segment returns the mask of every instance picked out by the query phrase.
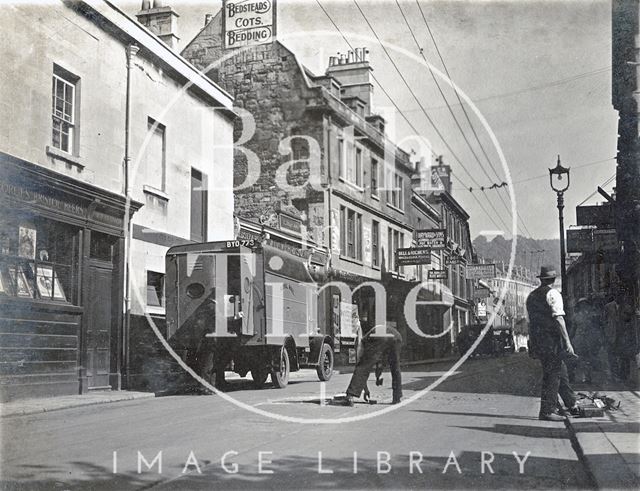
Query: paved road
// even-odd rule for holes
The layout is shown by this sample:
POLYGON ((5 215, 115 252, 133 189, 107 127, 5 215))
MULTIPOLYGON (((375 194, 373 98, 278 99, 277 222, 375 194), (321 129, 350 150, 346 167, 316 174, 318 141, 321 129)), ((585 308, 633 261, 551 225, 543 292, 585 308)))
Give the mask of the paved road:
MULTIPOLYGON (((361 488, 584 488, 590 484, 573 451, 564 424, 537 421, 537 365, 522 354, 498 359, 468 360, 453 377, 419 399, 384 415, 341 424, 325 424, 321 421, 368 415, 390 408, 390 375, 386 373, 383 388, 370 387, 378 405, 357 404, 352 408, 322 405, 324 398, 345 390, 350 374, 336 374, 323 390, 312 371, 297 374, 286 389, 253 390, 242 380, 234 381, 229 395, 248 406, 282 416, 320 420, 310 424, 297 424, 251 412, 215 396, 174 396, 71 409, 37 415, 2 418, 2 471, 5 489, 129 489, 154 486, 160 489, 241 488, 361 488), (157 460, 150 471, 143 461, 138 474, 138 451, 150 463, 162 450, 162 474, 157 460), (117 469, 113 464, 113 452, 117 452, 117 469), (522 473, 513 451, 522 462, 522 473)), ((406 399, 428 386, 449 367, 443 364, 405 369, 403 381, 406 399)))

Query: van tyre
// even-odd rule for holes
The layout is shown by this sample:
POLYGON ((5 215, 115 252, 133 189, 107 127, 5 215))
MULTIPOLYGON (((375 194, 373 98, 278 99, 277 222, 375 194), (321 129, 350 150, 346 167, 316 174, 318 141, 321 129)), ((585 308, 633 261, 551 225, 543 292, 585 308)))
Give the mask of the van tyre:
POLYGON ((255 368, 251 370, 251 376, 253 380, 253 384, 256 389, 262 389, 265 383, 267 378, 269 375, 269 371, 267 367, 261 367, 259 368, 255 368))
POLYGON ((274 368, 271 373, 271 378, 274 388, 283 388, 287 386, 289 379, 290 369, 290 365, 289 356, 286 348, 283 345, 280 350, 279 359, 276 363, 274 368))
POLYGON ((319 363, 316 369, 318 377, 320 381, 326 381, 330 380, 332 375, 334 362, 334 356, 332 348, 329 344, 324 343, 322 347, 320 356, 319 363))

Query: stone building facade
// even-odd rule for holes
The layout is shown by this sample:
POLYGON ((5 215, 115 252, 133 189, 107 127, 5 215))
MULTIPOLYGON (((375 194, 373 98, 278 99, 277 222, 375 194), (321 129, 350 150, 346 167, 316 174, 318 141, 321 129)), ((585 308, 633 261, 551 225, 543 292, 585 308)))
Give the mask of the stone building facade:
MULTIPOLYGON (((371 112, 373 86, 370 79, 371 69, 366 48, 357 49, 341 57, 331 57, 324 75, 316 75, 300 64, 294 53, 280 42, 228 51, 222 48, 221 13, 211 19, 181 53, 232 94, 241 117, 235 132, 236 147, 234 172, 236 213, 243 218, 286 228, 281 219, 283 206, 297 215, 309 241, 329 252, 329 280, 343 282, 354 288, 367 281, 382 283, 387 287, 387 321, 407 334, 400 300, 417 279, 414 266, 396 267, 395 256, 397 249, 410 247, 413 239, 411 177, 414 171, 409 155, 386 137, 384 118, 371 112)), ((351 326, 344 313, 349 309, 339 291, 328 290, 328 332, 333 336, 346 339, 351 337, 351 326)), ((356 296, 361 322, 373 323, 375 303, 372 288, 363 288, 356 296)))

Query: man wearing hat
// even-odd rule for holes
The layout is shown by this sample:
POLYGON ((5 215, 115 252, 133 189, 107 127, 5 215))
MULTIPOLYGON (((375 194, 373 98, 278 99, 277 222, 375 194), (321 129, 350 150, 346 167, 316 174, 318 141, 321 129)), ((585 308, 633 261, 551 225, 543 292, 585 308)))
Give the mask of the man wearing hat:
POLYGON ((541 285, 529 294, 526 303, 529 319, 532 356, 540 360, 543 371, 539 419, 550 421, 562 421, 563 417, 557 413, 559 393, 567 408, 574 408, 576 399, 575 395, 569 384, 567 369, 563 359, 568 356, 576 357, 568 335, 564 319, 565 315, 561 293, 552 287, 557 275, 552 266, 542 266, 539 277, 541 285))

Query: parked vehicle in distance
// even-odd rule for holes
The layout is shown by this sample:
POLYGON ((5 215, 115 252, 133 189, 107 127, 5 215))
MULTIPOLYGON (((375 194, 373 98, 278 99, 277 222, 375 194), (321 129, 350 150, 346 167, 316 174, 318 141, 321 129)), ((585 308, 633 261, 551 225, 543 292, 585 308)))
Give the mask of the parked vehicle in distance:
MULTIPOLYGON (((512 329, 506 326, 491 326, 478 345, 470 355, 471 357, 480 355, 497 356, 515 352, 515 346, 512 329)), ((476 323, 463 326, 458 335, 456 341, 459 353, 462 356, 469 350, 480 334, 485 327, 487 323, 476 323)))

